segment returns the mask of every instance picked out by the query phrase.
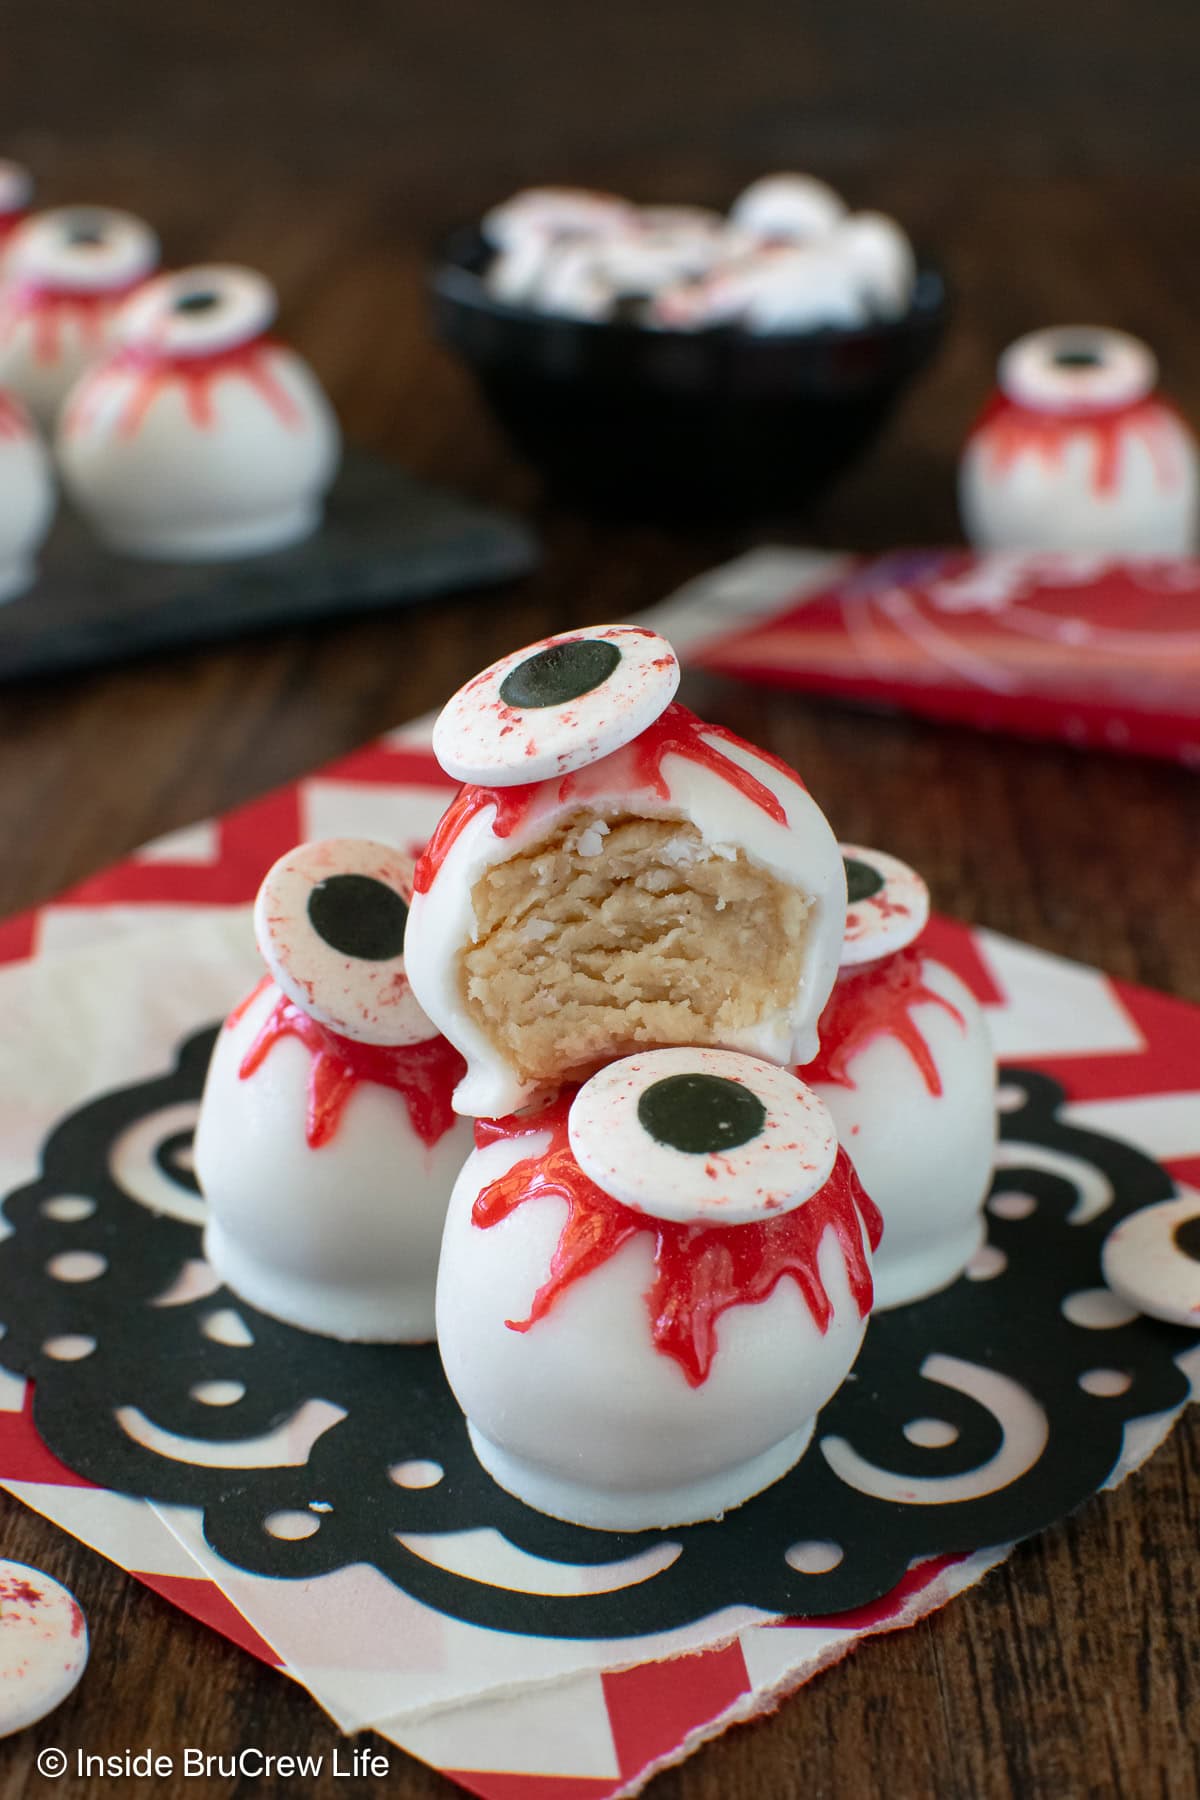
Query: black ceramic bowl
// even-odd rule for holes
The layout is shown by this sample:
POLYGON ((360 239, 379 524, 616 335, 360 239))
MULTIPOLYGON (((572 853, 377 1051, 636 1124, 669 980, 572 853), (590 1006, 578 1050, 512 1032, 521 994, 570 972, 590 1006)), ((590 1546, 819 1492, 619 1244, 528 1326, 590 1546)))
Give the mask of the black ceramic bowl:
POLYGON ((437 333, 469 366, 496 417, 517 447, 553 485, 581 499, 650 517, 672 514, 747 516, 795 511, 867 446, 880 429, 905 384, 929 360, 941 337, 947 310, 944 282, 935 267, 921 265, 911 310, 902 319, 855 329, 829 328, 794 334, 755 334, 731 325, 699 331, 661 330, 632 323, 580 321, 502 303, 490 296, 481 277, 493 252, 477 228, 459 229, 445 241, 431 276, 437 333))

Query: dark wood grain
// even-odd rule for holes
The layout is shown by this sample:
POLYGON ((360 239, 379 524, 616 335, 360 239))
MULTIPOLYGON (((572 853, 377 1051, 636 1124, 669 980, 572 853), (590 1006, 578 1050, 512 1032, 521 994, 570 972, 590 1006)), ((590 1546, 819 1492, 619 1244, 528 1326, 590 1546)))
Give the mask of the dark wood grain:
MULTIPOLYGON (((736 9, 686 0, 484 4, 486 0, 155 6, 148 0, 62 0, 6 19, 0 81, 5 150, 36 167, 46 200, 112 199, 154 219, 173 261, 226 256, 262 265, 282 288, 288 331, 326 377, 351 436, 471 495, 527 509, 546 537, 545 568, 515 589, 7 691, 0 698, 0 911, 32 904, 158 833, 242 800, 433 704, 486 659, 555 627, 630 613, 740 545, 735 537, 601 526, 547 506, 426 330, 421 267, 432 235, 524 181, 555 176, 623 188, 639 197, 723 201, 765 167, 814 166, 860 202, 894 209, 948 263, 957 299, 952 339, 878 447, 805 521, 806 540, 862 549, 954 537, 953 459, 1000 347, 1021 328, 1075 318, 1111 321, 1149 337, 1184 408, 1200 419, 1200 185, 1193 107, 1199 36, 1194 0, 971 7, 939 0, 870 9, 743 0, 736 9)), ((962 1797, 1193 1796, 1200 1790, 1200 1597, 1195 1550, 1200 1433, 1187 1421, 1138 1477, 1017 1553, 978 1589, 917 1629, 870 1644, 761 1723, 738 1730, 650 1784, 652 1800, 858 1800, 865 1795, 962 1797)), ((1197 777, 1173 768, 1022 746, 710 683, 695 691, 720 717, 794 759, 844 837, 885 844, 927 871, 942 908, 1200 1001, 1197 777)), ((331 1750, 334 1730, 306 1696, 6 1498, 2 1545, 72 1584, 90 1615, 94 1660, 77 1694, 53 1717, 0 1747, 0 1800, 48 1793, 32 1764, 39 1747, 331 1750)), ((314 1797, 448 1795, 447 1782, 391 1748, 388 1782, 305 1782, 314 1797)), ((296 1782, 159 1784, 160 1793, 296 1793, 296 1782)), ((71 1799, 110 1789, 66 1778, 55 1789, 71 1799)))

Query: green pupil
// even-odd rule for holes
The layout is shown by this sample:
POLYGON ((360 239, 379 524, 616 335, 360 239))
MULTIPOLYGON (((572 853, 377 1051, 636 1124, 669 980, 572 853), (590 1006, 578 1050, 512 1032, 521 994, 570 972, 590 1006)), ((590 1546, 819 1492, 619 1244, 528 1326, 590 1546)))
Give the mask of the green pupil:
POLYGON ((884 878, 877 868, 861 859, 844 858, 849 905, 854 905, 880 892, 885 885, 884 878))

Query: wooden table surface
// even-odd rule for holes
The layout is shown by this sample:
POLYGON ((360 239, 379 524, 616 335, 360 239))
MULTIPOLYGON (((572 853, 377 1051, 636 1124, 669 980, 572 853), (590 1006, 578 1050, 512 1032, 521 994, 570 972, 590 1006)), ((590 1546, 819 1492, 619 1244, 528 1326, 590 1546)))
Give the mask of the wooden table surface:
MULTIPOLYGON (((5 21, 0 148, 35 167, 45 201, 109 200, 153 219, 171 260, 240 259, 263 267, 283 291, 287 331, 323 374, 350 434, 428 477, 527 512, 545 541, 542 571, 511 589, 40 684, 0 694, 0 913, 33 904, 154 835, 240 802, 427 708, 493 655, 556 628, 629 614, 749 541, 744 537, 603 525, 548 504, 488 421, 463 374, 429 341, 422 290, 423 250, 439 227, 532 179, 578 179, 655 199, 726 201, 753 174, 788 165, 817 169, 858 203, 891 209, 948 264, 958 301, 951 340, 876 449, 794 531, 795 540, 858 548, 953 540, 955 452, 1004 342, 1034 324, 1085 319, 1137 330, 1158 347, 1169 386, 1200 420, 1200 184, 1192 99, 1198 43, 1195 3, 974 7, 922 0, 869 17, 826 0, 801 10, 746 0, 734 12, 712 5, 461 0, 153 8, 149 0, 73 1, 5 21)), ((750 1800, 750 1796, 1190 1796, 1200 1791, 1200 1587, 1196 1574, 1200 1431, 1186 1420, 1139 1476, 1018 1552, 979 1588, 918 1628, 876 1641, 758 1724, 736 1730, 649 1785, 651 1800, 750 1800)), ((1200 1002, 1197 776, 1182 769, 1004 742, 715 683, 695 691, 716 715, 794 760, 843 837, 882 844, 925 870, 942 909, 1200 1002)), ((33 1764, 38 1748, 331 1751, 334 1731, 305 1695, 5 1497, 2 1548, 69 1581, 87 1610, 95 1649, 84 1683, 60 1712, 0 1748, 2 1800, 49 1791, 33 1764)), ((444 1777, 389 1751, 387 1782, 319 1779, 305 1793, 449 1795, 444 1777)), ((295 1782, 160 1783, 159 1793, 297 1792, 295 1782)), ((109 1789, 67 1777, 55 1789, 72 1797, 109 1789)))

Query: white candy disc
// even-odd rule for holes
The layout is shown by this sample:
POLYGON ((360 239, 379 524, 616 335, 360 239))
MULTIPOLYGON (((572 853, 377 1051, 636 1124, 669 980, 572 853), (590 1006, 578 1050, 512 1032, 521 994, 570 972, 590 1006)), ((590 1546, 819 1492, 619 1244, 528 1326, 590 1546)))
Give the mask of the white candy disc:
POLYGON ((268 873, 258 892, 254 917, 258 946, 278 986, 301 1010, 332 1031, 364 1043, 397 1047, 430 1039, 437 1033, 413 996, 405 970, 404 945, 414 865, 403 853, 369 840, 343 838, 303 844, 280 859, 268 873))
POLYGON ((893 856, 871 849, 842 843, 841 848, 846 869, 848 898, 843 948, 840 963, 842 969, 862 965, 905 948, 918 938, 929 920, 930 898, 927 884, 912 868, 893 856))
POLYGON ((706 1048, 675 1048, 633 1055, 610 1065, 586 1082, 571 1105, 567 1128, 572 1151, 583 1172, 613 1198, 647 1215, 683 1223, 731 1225, 765 1220, 796 1207, 822 1189, 833 1168, 838 1146, 831 1118, 823 1102, 787 1070, 743 1054, 706 1048))
POLYGON ((845 203, 831 187, 815 178, 799 174, 779 174, 762 178, 743 191, 729 212, 733 223, 760 239, 784 241, 804 241, 829 234, 846 212, 845 203))
POLYGON ((6 255, 6 275, 38 286, 87 293, 102 293, 127 287, 150 272, 158 261, 158 242, 149 227, 131 215, 111 208, 73 206, 44 211, 32 216, 13 233, 6 255))
POLYGON ((433 749, 442 768, 461 781, 494 786, 514 786, 568 773, 600 760, 634 739, 664 711, 676 692, 681 672, 669 642, 649 629, 625 625, 606 625, 549 637, 499 660, 460 689, 441 711, 433 731, 433 749))
POLYGON ((1146 1315, 1174 1324, 1200 1330, 1200 1193, 1184 1189, 1176 1198, 1139 1209, 1113 1229, 1102 1248, 1101 1261, 1104 1278, 1111 1291, 1146 1315))
POLYGON ((881 213, 863 212, 848 216, 837 228, 831 246, 836 255, 844 259, 852 271, 859 292, 865 295, 874 312, 888 318, 899 317, 909 309, 916 277, 916 262, 909 239, 893 219, 881 213))
POLYGON ((41 1572, 17 1561, 0 1560, 0 1736, 8 1736, 43 1718, 64 1701, 78 1683, 89 1657, 88 1635, 82 1611, 66 1587, 41 1572))
POLYGON ((1152 352, 1138 339, 1113 329, 1090 326, 1069 326, 1036 331, 1017 340, 1003 353, 998 366, 998 383, 1006 395, 1017 404, 1052 413, 1113 409, 1133 404, 1154 390, 1158 368, 1152 352))
POLYGON ((0 159, 0 217, 19 211, 28 205, 33 192, 33 181, 28 171, 18 163, 5 159, 0 159))
POLYGON ((607 193, 564 187, 539 187, 522 191, 486 214, 482 222, 483 233, 490 242, 502 248, 509 248, 521 238, 532 235, 547 237, 570 236, 595 236, 625 229, 636 220, 636 211, 628 202, 607 193))
POLYGON ((168 356, 201 356, 235 348, 261 335, 274 320, 278 305, 274 289, 263 277, 250 270, 232 265, 197 266, 155 278, 122 307, 114 328, 121 343, 147 353, 168 356))

